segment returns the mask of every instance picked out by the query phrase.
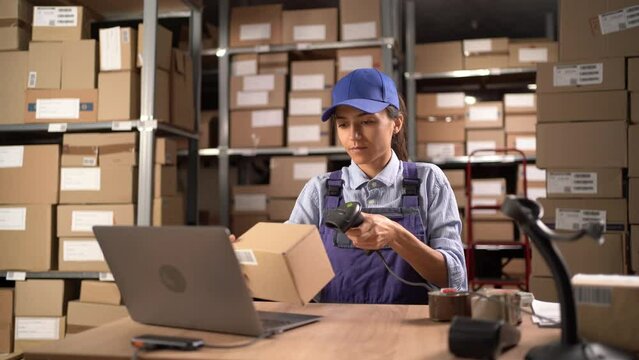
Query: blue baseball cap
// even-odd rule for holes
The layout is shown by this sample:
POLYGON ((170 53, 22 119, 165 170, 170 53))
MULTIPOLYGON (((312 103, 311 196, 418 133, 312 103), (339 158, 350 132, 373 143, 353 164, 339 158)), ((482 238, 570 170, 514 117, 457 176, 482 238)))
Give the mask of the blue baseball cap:
POLYGON ((351 72, 337 82, 334 87, 332 93, 332 106, 325 111, 322 116, 322 121, 328 120, 334 113, 336 108, 341 105, 351 106, 367 113, 376 113, 391 105, 399 109, 400 107, 398 94, 393 80, 385 74, 376 69, 370 68, 358 69, 351 72))

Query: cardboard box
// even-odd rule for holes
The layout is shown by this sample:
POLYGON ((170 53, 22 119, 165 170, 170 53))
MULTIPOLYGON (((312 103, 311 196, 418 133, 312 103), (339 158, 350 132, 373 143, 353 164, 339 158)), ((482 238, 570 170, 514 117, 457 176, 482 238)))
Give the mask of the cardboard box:
POLYGON ((441 120, 435 121, 431 121, 417 120, 417 142, 450 142, 463 143, 465 140, 465 120, 454 120, 449 122, 441 120))
POLYGON ((68 167, 127 166, 135 166, 137 163, 137 134, 134 132, 123 132, 119 133, 90 133, 78 134, 66 133, 63 137, 63 153, 61 159, 61 167, 68 167))
POLYGON ((27 146, 0 146, 0 185, 0 204, 56 204, 58 200, 59 176, 59 145, 29 145, 27 146))
POLYGON ((494 209, 473 209, 472 212, 474 221, 479 220, 503 220, 501 221, 512 220, 506 216, 499 210, 503 201, 504 197, 503 195, 499 196, 477 196, 473 194, 472 202, 472 206, 484 206, 497 207, 494 209))
POLYGON ((630 122, 635 124, 639 124, 639 92, 634 92, 630 93, 630 122))
POLYGON ((578 61, 567 61, 559 63, 546 63, 538 64, 537 69, 536 81, 538 93, 591 91, 614 90, 624 90, 626 87, 626 67, 624 58, 611 58, 599 59, 595 58, 593 59, 578 61))
POLYGON ((593 121, 616 120, 624 120, 628 119, 628 93, 624 90, 619 90, 615 91, 602 91, 538 94, 538 100, 539 104, 538 115, 540 123, 574 121, 593 121))
MULTIPOLYGON (((463 208, 465 207, 467 202, 467 198, 465 193, 465 189, 453 189, 454 195, 458 208, 463 208)), ((466 224, 462 217, 462 229, 466 227, 466 224)), ((462 237, 466 242, 466 238, 464 235, 463 237, 462 237)), ((461 212, 460 216, 463 216, 463 212, 461 212)))
POLYGON ((633 273, 639 272, 639 225, 631 225, 630 244, 630 268, 633 273))
POLYGON ((626 18, 625 13, 621 19, 614 13, 637 4, 636 0, 594 1, 585 2, 578 0, 562 0, 559 5, 559 14, 571 14, 567 16, 561 16, 559 24, 560 59, 564 61, 600 57, 635 56, 639 55, 639 45, 636 41, 639 34, 639 29, 625 22, 626 18), (604 26, 599 22, 604 19, 604 26), (622 25, 627 29, 621 30, 622 25))
POLYGON ((465 154, 464 142, 430 142, 426 143, 417 143, 417 155, 418 159, 437 162, 444 161, 454 157, 461 156, 465 154))
POLYGON ((270 189, 269 194, 273 197, 282 197, 297 198, 300 192, 307 181, 316 176, 321 175, 327 172, 327 157, 323 156, 313 156, 295 157, 277 156, 270 159, 270 189))
POLYGON ((241 235, 258 223, 268 221, 268 214, 231 214, 231 232, 237 236, 241 235))
POLYGON ((623 121, 606 121, 602 122, 564 123, 546 123, 537 125, 537 154, 536 165, 541 168, 557 168, 568 167, 589 168, 593 167, 614 168, 624 168, 628 165, 627 124, 623 121))
POLYGON ((380 48, 359 48, 355 49, 341 49, 337 50, 337 67, 338 71, 337 78, 338 80, 354 70, 362 68, 375 68, 381 71, 382 69, 382 54, 380 48))
POLYGON ((162 165, 154 164, 154 198, 167 197, 175 196, 177 193, 177 166, 167 165, 162 165))
POLYGON ((330 122, 324 122, 318 121, 318 117, 314 116, 296 116, 287 118, 287 147, 328 147, 331 143, 331 128, 330 122))
MULTIPOLYGON (((574 274, 584 273, 587 274, 627 274, 626 248, 627 246, 625 234, 604 234, 604 243, 600 244, 591 238, 583 238, 578 240, 567 242, 558 241, 553 243, 561 255, 568 269, 569 273, 574 274)), ((531 271, 534 276, 552 276, 550 269, 541 255, 535 245, 532 248, 532 258, 531 271)))
POLYGON ((30 280, 16 282, 15 287, 15 316, 30 316, 57 317, 66 315, 67 306, 67 302, 73 299, 77 299, 79 295, 79 287, 77 282, 66 280, 60 280, 50 279, 44 280, 28 279, 30 280))
POLYGON ((289 219, 293 209, 295 207, 296 199, 292 198, 270 198, 267 205, 269 221, 285 222, 289 219))
POLYGON ((289 92, 288 97, 288 116, 306 116, 321 115, 323 111, 331 106, 331 89, 327 89, 323 90, 319 90, 297 91, 289 92))
POLYGON ((162 165, 177 165, 177 143, 174 139, 162 137, 157 137, 155 143, 155 159, 154 163, 162 165))
POLYGON ((80 301, 86 303, 95 303, 117 305, 122 305, 122 299, 121 294, 115 282, 110 282, 90 280, 82 280, 80 288, 80 301))
POLYGON ((65 271, 98 272, 111 272, 105 260, 100 247, 96 239, 92 238, 59 238, 58 241, 59 246, 58 251, 58 271, 65 271))
POLYGON ((55 268, 53 247, 54 243, 54 211, 51 205, 0 205, 0 215, 2 231, 0 231, 0 268, 11 270, 34 271, 46 271, 55 268))
POLYGON ((639 325, 636 321, 639 315, 634 305, 639 294, 639 284, 637 276, 585 276, 577 275, 572 278, 572 285, 574 289, 578 328, 578 335, 591 341, 605 344, 617 348, 636 353, 639 351, 639 345, 636 340, 636 334, 639 329, 639 325))
POLYGON ((558 62, 558 42, 542 41, 528 41, 516 42, 510 41, 508 48, 509 55, 508 64, 509 67, 534 67, 537 63, 558 62))
POLYGON ((101 166, 97 167, 64 167, 60 169, 60 204, 98 204, 131 203, 135 202, 137 198, 137 169, 130 166, 101 166))
POLYGON ((240 259, 240 254, 250 254, 256 263, 248 264, 240 260, 241 266, 249 288, 254 297, 276 301, 283 301, 302 305, 308 303, 334 276, 333 270, 316 226, 303 224, 292 224, 258 223, 238 239, 233 245, 240 259))
POLYGON ((509 59, 508 54, 493 54, 489 55, 476 55, 468 56, 464 57, 464 70, 490 69, 496 69, 507 68, 509 63, 509 59))
POLYGON ((632 125, 628 127, 628 177, 639 177, 639 125, 632 125))
POLYGON ((546 198, 539 201, 544 209, 543 222, 553 229, 574 231, 581 228, 586 224, 590 222, 604 222, 606 231, 620 232, 627 231, 628 227, 628 199, 550 199, 546 198))
POLYGON ((504 126, 506 134, 529 133, 536 133, 537 115, 533 114, 529 115, 514 115, 506 114, 504 120, 505 126, 504 126))
POLYGON ((92 227, 98 225, 104 226, 115 225, 135 225, 135 206, 132 204, 118 204, 116 205, 61 205, 57 207, 57 234, 59 238, 68 237, 94 237, 92 227))
POLYGON ((64 339, 66 332, 66 317, 15 317, 15 324, 14 352, 24 352, 51 342, 57 340, 64 339))
POLYGON ((136 66, 137 36, 137 31, 129 27, 116 27, 99 29, 100 49, 100 71, 112 71, 135 70, 136 66))
POLYGON ((31 42, 29 46, 28 57, 28 69, 27 88, 32 89, 61 89, 62 67, 62 61, 64 48, 62 42, 31 42))
POLYGON ((279 74, 286 75, 288 74, 289 56, 288 52, 283 52, 279 53, 264 53, 258 54, 258 60, 259 74, 279 74))
MULTIPOLYGON (((173 33, 169 30, 161 25, 157 25, 156 42, 156 67, 167 71, 171 70, 172 45, 173 41, 173 33)), ((144 27, 143 23, 138 24, 137 41, 137 67, 139 68, 143 67, 144 37, 144 27)))
POLYGON ((236 54, 231 56, 231 75, 233 76, 258 75, 258 54, 254 53, 255 54, 236 54))
MULTIPOLYGON (((476 130, 468 130, 466 134, 466 154, 470 155, 474 150, 485 150, 496 149, 505 147, 505 134, 503 130, 491 130, 480 129, 476 130)), ((481 151, 474 155, 478 156, 487 155, 494 155, 494 152, 486 151, 481 151)))
POLYGON ((628 180, 629 186, 628 209, 628 216, 630 224, 639 224, 639 178, 632 178, 628 180))
POLYGON ((504 124, 503 119, 503 102, 499 101, 493 102, 478 102, 467 107, 466 124, 466 129, 503 128, 504 124))
POLYGON ((173 49, 173 64, 170 75, 171 77, 171 119, 174 126, 193 131, 195 127, 195 118, 193 68, 193 63, 190 54, 176 49, 173 49))
POLYGON ((450 184, 453 189, 460 188, 465 188, 466 178, 465 170, 461 169, 457 170, 446 169, 448 170, 443 170, 444 173, 450 184))
POLYGON ((267 205, 268 201, 269 185, 236 185, 232 187, 233 203, 233 214, 245 213, 258 214, 262 215, 267 213, 267 205))
POLYGON ((284 118, 283 109, 273 109, 271 110, 239 111, 232 111, 230 114, 230 145, 232 148, 251 147, 261 148, 262 147, 280 147, 284 146, 284 118))
POLYGON ((448 120, 452 120, 463 119, 466 114, 465 94, 462 92, 454 92, 450 93, 421 93, 416 95, 417 102, 416 109, 418 118, 436 119, 441 118, 448 120))
POLYGON ((67 320, 67 332, 71 334, 80 332, 112 322, 129 316, 128 312, 125 306, 121 305, 100 304, 94 303, 88 303, 77 301, 70 301, 69 304, 67 320))
POLYGON ((463 50, 464 56, 468 57, 473 55, 488 54, 496 54, 503 53, 508 54, 509 48, 509 39, 505 37, 499 38, 493 38, 471 39, 464 39, 462 42, 463 46, 463 50))
POLYGON ((140 117, 140 74, 134 71, 123 71, 121 72, 100 72, 98 78, 99 99, 98 108, 98 121, 131 120, 140 117))
POLYGON ((47 42, 58 41, 75 41, 84 39, 88 37, 90 29, 90 23, 86 19, 83 6, 35 6, 33 14, 32 41, 39 41, 47 42))
POLYGON ((504 95, 504 110, 505 114, 533 114, 537 112, 537 93, 508 93, 504 95))
POLYGON ((230 31, 230 47, 236 47, 271 44, 282 44, 282 4, 274 5, 246 6, 231 8, 230 31))
POLYGON ((517 149, 523 152, 527 156, 535 156, 536 152, 536 135, 533 131, 532 133, 526 133, 506 134, 506 148, 512 148, 517 149))
POLYGON ((23 0, 4 0, 0 5, 0 20, 18 20, 25 23, 30 24, 32 23, 32 19, 33 13, 32 5, 28 2, 23 0))
POLYGON ((62 89, 96 89, 96 65, 97 45, 95 40, 80 40, 78 41, 68 41, 62 43, 63 48, 61 86, 62 89))
POLYGON ((344 41, 355 40, 374 39, 382 36, 381 23, 381 4, 379 0, 339 0, 340 31, 340 40, 344 41))
POLYGON ((549 169, 547 172, 547 179, 546 186, 549 197, 554 198, 623 198, 623 182, 622 169, 607 168, 583 169, 576 169, 549 169))
POLYGON ((291 72, 290 89, 293 91, 316 90, 322 90, 326 88, 331 88, 335 83, 335 60, 312 60, 308 61, 291 61, 291 72))
POLYGON ((282 38, 284 44, 297 43, 335 42, 338 40, 337 29, 337 23, 338 13, 337 8, 315 8, 317 9, 294 10, 282 11, 282 23, 283 29, 282 38))
POLYGON ((462 41, 451 41, 449 42, 444 42, 424 44, 419 44, 415 45, 415 71, 422 74, 438 73, 462 70, 464 66, 463 62, 462 41))
POLYGON ((13 330, 14 332, 13 324, 14 302, 14 290, 11 288, 0 288, 0 353, 11 353, 13 346, 13 330))
POLYGON ((285 75, 273 74, 237 77, 231 77, 230 87, 231 95, 231 101, 230 106, 231 110, 250 109, 284 108, 286 95, 285 90, 286 85, 285 80, 285 75))
POLYGON ((0 27, 0 50, 4 51, 19 50, 27 50, 30 37, 30 31, 31 27, 22 23, 18 21, 9 26, 4 26, 0 27))
POLYGON ((471 183, 473 199, 481 197, 494 198, 504 198, 506 194, 506 178, 489 178, 487 179, 472 179, 471 183))
POLYGON ((627 87, 629 91, 639 91, 639 58, 627 58, 627 87))
POLYGON ((3 115, 0 119, 0 124, 19 124, 24 122, 24 110, 26 81, 28 73, 28 52, 24 51, 14 51, 12 52, 0 52, 0 83, 4 84, 0 88, 0 106, 3 110, 3 115))
POLYGON ((153 198, 153 215, 152 226, 163 226, 186 225, 185 217, 184 198, 181 194, 177 196, 167 196, 160 198, 153 198))
POLYGON ((169 72, 165 71, 161 69, 157 69, 156 72, 155 91, 154 118, 160 122, 171 123, 171 112, 170 108, 171 102, 170 95, 171 91, 170 78, 169 72))
POLYGON ((472 225, 473 227, 473 242, 484 242, 507 241, 515 241, 515 234, 514 236, 515 225, 513 221, 505 221, 474 221, 472 225))
POLYGON ((98 90, 94 89, 74 90, 69 89, 65 90, 36 90, 28 89, 26 93, 24 119, 24 123, 73 123, 96 122, 97 117, 98 90))
POLYGON ((558 297, 555 283, 553 278, 549 277, 531 276, 529 282, 529 289, 533 294, 534 298, 537 300, 549 302, 558 302, 558 297))

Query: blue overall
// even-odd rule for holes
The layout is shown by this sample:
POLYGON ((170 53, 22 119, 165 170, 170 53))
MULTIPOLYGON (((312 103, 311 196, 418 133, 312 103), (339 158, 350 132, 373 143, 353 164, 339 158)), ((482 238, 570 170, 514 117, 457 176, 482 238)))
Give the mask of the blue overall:
MULTIPOLYGON (((321 224, 320 229, 321 237, 335 272, 335 278, 328 283, 320 293, 320 302, 360 303, 426 304, 428 300, 427 289, 406 285, 392 276, 387 270, 379 257, 374 254, 368 255, 361 249, 355 248, 350 240, 342 233, 321 224)), ((426 230, 420 214, 419 203, 420 199, 419 190, 420 182, 415 164, 403 161, 403 193, 400 208, 364 208, 363 212, 383 215, 397 222, 422 241, 426 243, 426 230)), ((424 282, 423 278, 391 248, 387 247, 379 250, 395 273, 406 280, 413 282, 424 282)), ((341 205, 344 201, 342 194, 343 180, 341 179, 342 171, 338 170, 331 173, 327 182, 327 193, 324 199, 324 213, 341 205)))

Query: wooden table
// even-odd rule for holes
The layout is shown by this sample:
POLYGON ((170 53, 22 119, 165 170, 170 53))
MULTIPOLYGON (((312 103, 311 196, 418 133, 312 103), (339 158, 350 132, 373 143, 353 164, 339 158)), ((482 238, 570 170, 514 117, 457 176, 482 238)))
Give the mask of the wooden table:
MULTIPOLYGON (((141 355, 141 359, 366 359, 450 359, 454 358, 448 350, 448 335, 449 323, 438 323, 428 319, 428 307, 423 305, 387 305, 311 304, 304 307, 281 303, 256 303, 256 307, 261 310, 305 313, 325 316, 319 322, 285 332, 268 339, 261 340, 249 347, 227 350, 207 349, 191 352, 159 351, 141 355)), ((25 359, 130 359, 133 351, 129 341, 134 336, 149 333, 154 334, 203 338, 205 342, 219 344, 246 341, 248 337, 144 325, 127 318, 81 333, 70 336, 62 340, 25 352, 25 359)), ((502 355, 502 359, 522 359, 531 347, 559 340, 559 329, 542 329, 531 323, 530 315, 523 315, 524 320, 520 328, 522 335, 519 345, 502 355)))

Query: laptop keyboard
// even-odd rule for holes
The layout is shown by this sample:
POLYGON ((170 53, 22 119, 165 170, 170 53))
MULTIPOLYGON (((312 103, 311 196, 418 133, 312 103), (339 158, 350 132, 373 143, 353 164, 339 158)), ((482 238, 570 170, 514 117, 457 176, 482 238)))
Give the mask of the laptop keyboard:
POLYGON ((291 327, 296 327, 296 324, 302 325, 308 323, 309 319, 316 319, 319 317, 310 315, 289 313, 272 312, 262 311, 257 311, 261 322, 265 329, 275 329, 289 326, 290 325, 294 325, 291 327))

